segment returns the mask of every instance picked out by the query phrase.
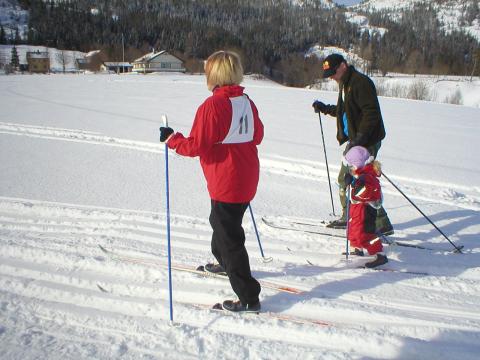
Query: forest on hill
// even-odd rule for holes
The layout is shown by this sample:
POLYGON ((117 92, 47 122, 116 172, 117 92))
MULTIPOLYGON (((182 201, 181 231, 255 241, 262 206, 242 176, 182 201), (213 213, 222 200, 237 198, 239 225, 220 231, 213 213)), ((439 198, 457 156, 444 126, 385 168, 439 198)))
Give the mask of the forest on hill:
POLYGON ((435 9, 427 3, 420 3, 405 11, 401 21, 393 21, 380 12, 368 13, 371 24, 389 29, 384 33, 362 30, 357 24, 347 21, 344 8, 332 6, 317 0, 293 1, 285 0, 105 0, 67 0, 61 1, 21 0, 21 6, 29 11, 28 33, 25 38, 6 39, 3 28, 0 35, 0 43, 25 43, 87 52, 94 49, 102 49, 109 60, 132 60, 153 49, 170 51, 185 60, 190 71, 201 71, 203 60, 213 51, 223 48, 234 49, 242 55, 247 72, 264 74, 286 84, 300 86, 310 83, 319 71, 319 60, 315 57, 304 57, 307 50, 316 44, 323 46, 336 46, 356 53, 370 62, 369 71, 416 73, 452 74, 461 75, 470 74, 474 67, 479 45, 477 40, 461 30, 445 31, 437 19, 435 9))

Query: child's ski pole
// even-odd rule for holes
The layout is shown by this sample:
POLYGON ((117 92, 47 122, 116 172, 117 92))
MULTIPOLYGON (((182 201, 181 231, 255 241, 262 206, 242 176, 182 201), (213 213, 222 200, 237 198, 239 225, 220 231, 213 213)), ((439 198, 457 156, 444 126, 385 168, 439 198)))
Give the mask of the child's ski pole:
POLYGON ((346 256, 346 260, 348 263, 349 253, 349 238, 348 240, 349 234, 349 223, 350 215, 349 217, 350 201, 350 190, 351 186, 349 183, 346 189, 347 195, 346 215, 346 253, 345 251, 346 256))
POLYGON ((382 174, 390 183, 393 186, 410 202, 410 204, 416 208, 425 218, 445 239, 447 239, 450 244, 455 248, 454 252, 457 253, 462 253, 461 249, 465 246, 457 246, 439 229, 427 215, 422 212, 406 194, 402 192, 398 186, 393 183, 386 174, 382 172, 382 174))

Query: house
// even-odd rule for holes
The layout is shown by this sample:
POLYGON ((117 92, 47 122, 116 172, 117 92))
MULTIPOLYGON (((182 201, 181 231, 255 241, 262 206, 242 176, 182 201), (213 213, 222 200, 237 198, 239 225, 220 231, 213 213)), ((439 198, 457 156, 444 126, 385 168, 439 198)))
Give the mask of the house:
POLYGON ((78 70, 84 71, 88 70, 89 71, 99 71, 101 66, 103 62, 102 61, 101 51, 99 50, 89 51, 83 58, 77 58, 76 61, 76 66, 78 70))
POLYGON ((28 70, 33 73, 48 73, 50 70, 50 61, 48 52, 41 52, 38 50, 31 52, 27 52, 26 55, 28 66, 28 70))
POLYGON ((100 67, 101 70, 104 71, 114 72, 118 74, 119 73, 124 73, 131 72, 133 67, 130 63, 126 62, 104 62, 100 67))
POLYGON ((149 53, 138 59, 133 62, 133 72, 141 73, 164 72, 185 72, 184 62, 180 59, 170 54, 166 51, 162 51, 158 52, 152 51, 154 52, 149 53))

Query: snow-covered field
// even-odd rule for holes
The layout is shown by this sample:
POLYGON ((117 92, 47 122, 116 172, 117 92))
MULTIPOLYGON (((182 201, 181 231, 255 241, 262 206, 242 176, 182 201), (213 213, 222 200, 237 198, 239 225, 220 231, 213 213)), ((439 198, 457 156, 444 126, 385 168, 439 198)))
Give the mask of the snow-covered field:
MULTIPOLYGON (((175 325, 169 324, 164 147, 157 142, 162 113, 168 114, 171 127, 188 134, 197 106, 209 95, 202 76, 170 75, 149 76, 79 75, 0 76, 0 346, 2 359, 460 359, 477 359, 480 355, 480 170, 477 146, 480 142, 480 108, 387 98, 380 99, 388 135, 378 156, 387 175, 430 217, 455 244, 466 246, 463 254, 452 254, 453 247, 384 179, 385 206, 397 232, 391 239, 434 249, 427 250, 398 246, 388 246, 389 268, 423 274, 371 271, 355 268, 366 260, 345 261, 340 255, 346 246, 343 238, 269 227, 260 220, 294 218, 304 221, 330 219, 332 211, 318 116, 310 108, 316 97, 334 103, 336 92, 287 88, 265 81, 246 79, 246 91, 256 103, 265 126, 265 140, 259 148, 261 163, 261 183, 252 205, 265 256, 274 258, 269 264, 262 261, 249 212, 244 221, 252 269, 257 278, 305 290, 297 295, 263 288, 261 296, 263 310, 326 322, 328 326, 287 321, 257 315, 226 316, 200 307, 233 297, 228 281, 173 270, 173 313, 175 325), (150 259, 137 264, 117 261, 100 252, 99 244, 124 256, 150 259)), ((172 262, 194 266, 214 260, 210 253, 209 200, 198 160, 180 157, 169 151, 172 262)), ((331 178, 335 179, 342 152, 335 140, 335 120, 322 117, 331 178)), ((338 214, 337 188, 333 183, 335 209, 338 214)))

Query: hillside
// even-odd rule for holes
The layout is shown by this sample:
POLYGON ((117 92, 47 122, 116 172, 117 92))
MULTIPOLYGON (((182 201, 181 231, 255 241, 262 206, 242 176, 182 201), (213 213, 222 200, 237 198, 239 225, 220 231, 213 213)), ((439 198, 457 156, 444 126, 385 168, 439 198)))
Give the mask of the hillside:
POLYGON ((479 2, 476 0, 445 0, 441 1, 425 0, 403 0, 399 1, 391 0, 367 0, 357 5, 349 7, 349 11, 367 13, 379 12, 384 13, 393 21, 401 21, 404 12, 410 10, 416 6, 421 5, 428 5, 436 12, 436 16, 441 25, 441 29, 448 34, 454 31, 461 31, 469 34, 480 41, 480 13, 479 2))
POLYGON ((303 86, 313 83, 312 73, 318 72, 320 62, 305 58, 304 54, 313 46, 336 46, 355 53, 368 61, 371 71, 462 75, 470 74, 477 60, 478 38, 473 37, 478 29, 478 15, 472 5, 446 5, 452 2, 442 2, 443 6, 435 6, 435 2, 424 4, 417 2, 395 2, 403 5, 384 11, 387 2, 370 2, 346 9, 328 1, 264 1, 244 0, 232 2, 225 0, 194 1, 154 0, 133 3, 125 0, 116 0, 108 3, 83 0, 59 2, 48 6, 40 0, 22 2, 29 12, 28 32, 20 39, 4 37, 3 42, 13 42, 87 52, 93 49, 103 49, 111 59, 121 58, 124 49, 126 60, 132 60, 155 48, 165 49, 193 63, 199 63, 218 48, 234 48, 242 54, 247 72, 260 73, 286 85, 303 86), (463 61, 458 62, 458 54, 464 54, 463 61))

